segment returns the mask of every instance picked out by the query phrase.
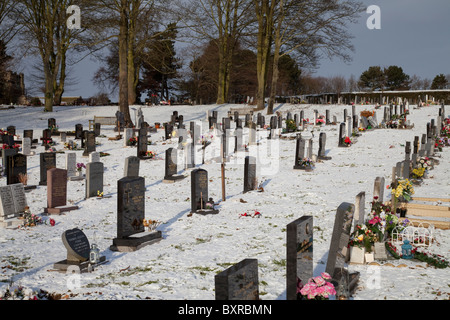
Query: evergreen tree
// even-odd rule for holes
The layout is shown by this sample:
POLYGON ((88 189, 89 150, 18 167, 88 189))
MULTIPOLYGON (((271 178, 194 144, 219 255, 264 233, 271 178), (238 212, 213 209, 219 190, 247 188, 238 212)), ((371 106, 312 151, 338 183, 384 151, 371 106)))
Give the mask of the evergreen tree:
POLYGON ((444 74, 438 74, 440 75, 436 75, 432 82, 431 87, 431 89, 435 90, 436 89, 446 89, 448 84, 448 82, 444 74))

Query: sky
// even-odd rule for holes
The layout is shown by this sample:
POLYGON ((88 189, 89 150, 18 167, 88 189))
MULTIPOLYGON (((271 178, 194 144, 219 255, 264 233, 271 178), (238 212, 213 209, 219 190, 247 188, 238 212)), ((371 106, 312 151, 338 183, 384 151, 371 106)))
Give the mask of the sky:
MULTIPOLYGON (((374 12, 363 12, 356 23, 348 26, 350 34, 354 36, 352 41, 355 50, 351 55, 353 60, 348 64, 337 59, 330 60, 326 58, 320 61, 320 66, 313 75, 328 77, 340 75, 348 79, 352 74, 357 78, 371 66, 387 67, 391 65, 402 67, 404 72, 411 76, 415 75, 432 80, 438 74, 450 74, 450 0, 360 0, 366 8, 373 5, 378 6, 380 29, 368 29, 367 20, 373 22, 374 12)), ((77 83, 67 88, 65 96, 81 96, 85 98, 95 95, 101 90, 93 84, 92 78, 99 65, 89 57, 72 67, 71 76, 77 83)), ((117 101, 117 97, 110 97, 112 101, 117 101)))

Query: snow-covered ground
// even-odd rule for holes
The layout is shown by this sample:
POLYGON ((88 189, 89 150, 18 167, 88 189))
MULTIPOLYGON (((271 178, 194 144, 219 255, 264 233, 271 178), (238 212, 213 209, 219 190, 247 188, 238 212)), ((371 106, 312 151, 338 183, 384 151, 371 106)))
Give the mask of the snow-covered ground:
MULTIPOLYGON (((260 300, 286 300, 286 225, 305 214, 314 217, 314 274, 319 275, 325 269, 337 206, 344 202, 354 203, 356 195, 363 190, 366 194, 366 216, 369 212, 375 177, 385 177, 387 186, 391 181, 392 166, 404 159, 404 143, 426 133, 426 123, 437 117, 439 106, 416 107, 411 105, 409 119, 415 128, 407 130, 383 129, 364 132, 350 148, 338 148, 338 124, 316 128, 311 125, 301 134, 306 138, 313 136, 315 155, 318 149, 319 132, 327 132, 326 148, 331 160, 316 163, 312 173, 294 169, 295 140, 279 139, 272 145, 270 158, 261 144, 261 159, 269 160, 258 164, 258 181, 264 189, 243 194, 244 163, 242 155, 230 159, 225 168, 226 184, 226 201, 222 201, 221 165, 213 162, 197 166, 208 170, 210 196, 218 203, 219 215, 190 215, 190 170, 179 164, 180 173, 187 174, 186 179, 172 184, 163 183, 165 149, 177 146, 177 138, 164 142, 164 129, 151 134, 149 150, 157 153, 158 159, 140 161, 140 175, 145 178, 146 218, 164 222, 158 228, 164 237, 161 241, 134 252, 113 252, 109 248, 116 236, 117 180, 123 177, 125 157, 136 154, 136 147, 123 147, 123 140, 113 141, 107 139, 116 135, 112 126, 102 126, 101 133, 104 137, 97 138, 97 151, 110 153, 100 159, 104 164, 104 194, 111 197, 102 199, 90 198, 85 200, 85 181, 68 181, 68 202, 79 206, 79 210, 42 218, 48 223, 24 229, 0 229, 0 293, 5 292, 10 278, 17 285, 35 290, 42 289, 64 295, 72 293, 71 299, 109 299, 214 300, 214 275, 245 258, 258 258, 260 300), (92 243, 95 234, 97 244, 108 262, 96 268, 93 273, 82 273, 75 284, 71 275, 52 271, 54 263, 66 258, 66 250, 61 239, 63 231, 77 227, 82 229, 92 243), (260 218, 242 217, 244 213, 252 214, 255 210, 261 213, 260 218), (53 227, 48 224, 49 217, 57 221, 53 227)), ((361 272, 359 284, 353 300, 411 299, 418 300, 449 299, 449 269, 436 269, 418 261, 392 260, 393 266, 350 265, 349 270, 361 272)), ((54 117, 61 131, 74 131, 77 122, 87 129, 94 116, 115 116, 117 106, 87 107, 55 107, 53 113, 45 113, 42 108, 19 107, 0 111, 0 129, 13 124, 21 137, 24 129, 34 129, 34 138, 40 138, 49 118, 54 117)), ((234 105, 219 105, 142 107, 145 120, 150 124, 168 122, 174 109, 184 116, 187 130, 191 121, 201 121, 204 134, 208 129, 206 110, 216 110, 221 120, 234 105)), ((415 191, 415 196, 450 198, 450 147, 439 153, 440 164, 431 171, 428 178, 415 191)), ((32 213, 41 214, 46 206, 46 187, 39 186, 39 155, 28 157, 28 184, 39 187, 25 194, 32 213)), ((312 119, 314 108, 324 115, 326 108, 342 122, 344 108, 351 114, 351 105, 302 105, 280 104, 275 106, 276 111, 298 113, 304 109, 305 118, 312 119)), ((435 229, 435 241, 429 250, 449 258, 450 241, 449 230, 435 229)), ((65 168, 65 154, 57 153, 57 168, 65 168)), ((374 110, 374 105, 357 105, 355 111, 374 110)), ((83 151, 77 151, 77 162, 87 163, 88 159, 82 157, 83 151)), ((54 136, 56 150, 64 150, 64 145, 54 136)), ((0 178, 0 186, 6 185, 6 177, 0 178)), ((382 108, 377 111, 378 122, 382 117, 382 108)), ((39 144, 35 152, 44 152, 44 148, 39 144)), ((391 195, 386 190, 385 200, 391 195)))

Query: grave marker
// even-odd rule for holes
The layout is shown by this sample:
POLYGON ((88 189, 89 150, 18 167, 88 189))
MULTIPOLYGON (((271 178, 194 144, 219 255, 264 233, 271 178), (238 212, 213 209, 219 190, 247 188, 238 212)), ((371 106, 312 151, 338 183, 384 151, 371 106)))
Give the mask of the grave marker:
POLYGON ((52 152, 43 152, 45 153, 40 153, 40 180, 39 185, 47 185, 47 170, 51 169, 56 167, 56 153, 52 152))
POLYGON ((240 262, 221 272, 215 276, 215 294, 216 300, 259 300, 259 290, 258 267, 258 259, 245 259, 240 262))
POLYGON ((178 158, 177 149, 173 148, 168 148, 165 153, 165 175, 163 181, 163 182, 168 183, 174 182, 178 180, 184 179, 184 175, 177 175, 178 169, 177 171, 177 166, 178 158))
POLYGON ((217 214, 219 211, 214 209, 214 202, 212 198, 208 198, 208 174, 206 170, 202 169, 194 169, 191 173, 191 213, 208 214, 217 214))
POLYGON ((134 176, 130 177, 124 177, 117 182, 117 233, 117 237, 113 239, 113 243, 109 248, 114 251, 126 252, 135 251, 145 246, 158 241, 162 239, 161 231, 145 232, 143 221, 145 218, 145 180, 143 177, 134 176))
POLYGON ((244 171, 244 188, 243 192, 245 193, 249 191, 256 190, 257 188, 256 166, 256 158, 252 156, 246 156, 245 158, 244 171))
POLYGON ((47 208, 43 208, 45 213, 54 214, 61 214, 61 213, 78 209, 78 206, 67 206, 67 170, 55 168, 47 170, 47 208))
POLYGON ((27 156, 22 154, 14 154, 16 155, 7 156, 7 185, 13 184, 20 183, 20 175, 22 175, 26 176, 27 174, 27 156))
POLYGON ((90 162, 86 164, 86 191, 85 195, 86 199, 92 197, 96 197, 99 191, 101 194, 103 191, 103 180, 104 166, 103 162, 90 162))
POLYGON ((130 156, 125 159, 124 172, 124 177, 126 177, 139 176, 139 172, 140 160, 138 157, 134 156, 130 156))
POLYGON ((286 296, 287 300, 297 300, 299 297, 297 293, 299 285, 303 286, 307 283, 309 279, 313 277, 313 216, 303 216, 287 225, 286 246, 286 296))

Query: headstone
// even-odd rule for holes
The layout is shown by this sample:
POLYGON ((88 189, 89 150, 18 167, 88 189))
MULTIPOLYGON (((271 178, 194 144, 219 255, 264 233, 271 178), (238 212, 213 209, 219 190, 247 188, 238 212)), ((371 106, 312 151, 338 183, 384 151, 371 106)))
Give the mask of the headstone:
POLYGON ((240 262, 221 272, 215 276, 215 296, 216 300, 259 300, 259 290, 258 267, 258 259, 245 259, 240 262))
POLYGON ((305 165, 301 162, 306 158, 305 155, 305 145, 306 141, 302 138, 300 134, 298 134, 296 138, 296 148, 295 157, 294 169, 304 170, 309 171, 313 168, 309 165, 305 165))
POLYGON ((75 127, 75 139, 81 139, 82 137, 83 129, 83 125, 81 124, 76 124, 75 127))
POLYGON ((7 185, 19 183, 21 182, 20 177, 20 175, 27 175, 27 156, 26 156, 22 154, 14 154, 16 155, 7 156, 7 185))
MULTIPOLYGON (((339 284, 341 276, 342 269, 345 268, 345 264, 348 254, 348 245, 350 237, 354 211, 354 205, 349 203, 343 202, 338 208, 336 213, 334 226, 330 244, 330 248, 325 271, 332 277, 332 282, 339 284)), ((348 282, 349 290, 351 293, 355 290, 357 282, 359 278, 359 273, 353 273, 348 276, 349 280, 348 282)))
POLYGON ((138 138, 137 153, 137 157, 141 159, 146 159, 150 158, 146 155, 146 153, 148 149, 148 137, 147 128, 142 128, 140 129, 139 130, 138 138))
POLYGON ((346 138, 345 131, 345 123, 343 122, 340 123, 339 132, 339 136, 338 147, 347 147, 347 146, 344 142, 345 136, 346 138))
POLYGON ((16 216, 21 213, 25 212, 25 207, 27 207, 27 200, 26 198, 24 185, 22 183, 18 183, 16 184, 12 184, 8 186, 12 189, 11 190, 14 204, 14 212, 16 216))
POLYGON ((86 164, 86 191, 85 195, 86 199, 92 197, 96 197, 99 191, 101 194, 103 191, 103 178, 104 166, 103 162, 90 162, 86 164))
POLYGON ((67 251, 67 259, 58 262, 53 265, 56 271, 65 272, 77 272, 81 273, 90 271, 90 267, 97 265, 106 261, 106 257, 101 256, 98 263, 92 264, 89 260, 90 253, 91 247, 89 241, 87 237, 83 231, 77 228, 73 228, 65 231, 62 235, 62 241, 67 251))
POLYGON ((319 135, 319 140, 318 159, 321 160, 330 160, 331 158, 332 157, 326 156, 326 134, 325 132, 321 132, 319 135))
POLYGON ((234 152, 239 152, 244 151, 243 138, 243 129, 239 127, 237 128, 236 128, 234 132, 235 140, 235 145, 234 152))
POLYGON ((15 211, 14 200, 11 187, 9 186, 1 186, 0 189, 0 221, 4 221, 8 219, 16 217, 15 216, 15 211))
POLYGON ((95 137, 98 137, 101 133, 101 123, 94 123, 94 133, 95 137))
POLYGON ((173 148, 168 148, 165 153, 165 175, 163 181, 163 182, 168 183, 183 179, 185 177, 182 175, 178 175, 177 165, 178 159, 177 149, 173 148))
POLYGON ((139 172, 140 160, 138 157, 134 156, 130 156, 126 158, 125 157, 124 173, 124 177, 128 177, 139 176, 139 172))
POLYGON ((31 138, 27 137, 24 137, 22 140, 22 154, 27 155, 25 156, 30 156, 34 155, 34 152, 31 151, 32 143, 32 142, 31 138))
POLYGON ((18 153, 18 149, 16 148, 12 149, 2 149, 2 165, 5 171, 4 174, 7 175, 7 171, 8 165, 7 158, 10 156, 14 155, 18 153))
POLYGON ((126 128, 124 131, 124 146, 131 146, 132 144, 131 139, 134 138, 134 129, 132 128, 126 128))
POLYGON ((110 250, 124 252, 135 251, 145 246, 161 240, 162 236, 161 231, 145 232, 143 221, 145 218, 145 178, 137 176, 132 176, 128 177, 124 177, 117 182, 117 195, 118 199, 117 206, 117 237, 113 239, 113 243, 110 247, 110 250))
POLYGON ((365 192, 363 191, 356 196, 355 203, 354 217, 353 220, 354 221, 353 225, 354 227, 357 225, 361 225, 364 223, 365 219, 365 192))
POLYGON ((313 275, 313 216, 303 216, 287 225, 286 246, 286 296, 287 300, 296 300, 300 297, 297 293, 300 286, 304 286, 313 275))
POLYGON ((208 173, 206 170, 198 168, 200 169, 194 169, 191 173, 191 213, 208 214, 217 214, 219 211, 214 209, 214 201, 210 198, 208 198, 208 173), (210 206, 207 206, 209 202, 210 206))
POLYGON ((95 152, 90 152, 89 155, 89 162, 100 162, 100 154, 101 153, 93 151, 95 152))
POLYGON ((377 200, 378 201, 383 202, 384 200, 384 195, 385 181, 384 177, 377 177, 375 180, 374 185, 373 198, 378 197, 377 200))
POLYGON ((65 167, 66 169, 68 178, 76 176, 77 169, 76 166, 76 153, 74 152, 68 152, 70 153, 66 153, 65 167))
POLYGON ((246 156, 245 158, 244 173, 244 188, 243 192, 245 193, 249 191, 256 190, 257 188, 256 166, 256 158, 252 156, 246 156))
POLYGON ((45 213, 54 214, 62 214, 60 213, 78 209, 78 206, 67 206, 67 170, 55 168, 47 170, 47 208, 43 209, 45 213))
POLYGON ((89 155, 89 153, 94 152, 96 149, 95 139, 95 135, 93 131, 86 131, 84 136, 86 140, 85 142, 83 155, 84 157, 88 157, 89 155))
POLYGON ((40 178, 39 185, 47 185, 47 170, 51 169, 56 167, 56 153, 52 152, 43 152, 45 153, 40 153, 40 178))

